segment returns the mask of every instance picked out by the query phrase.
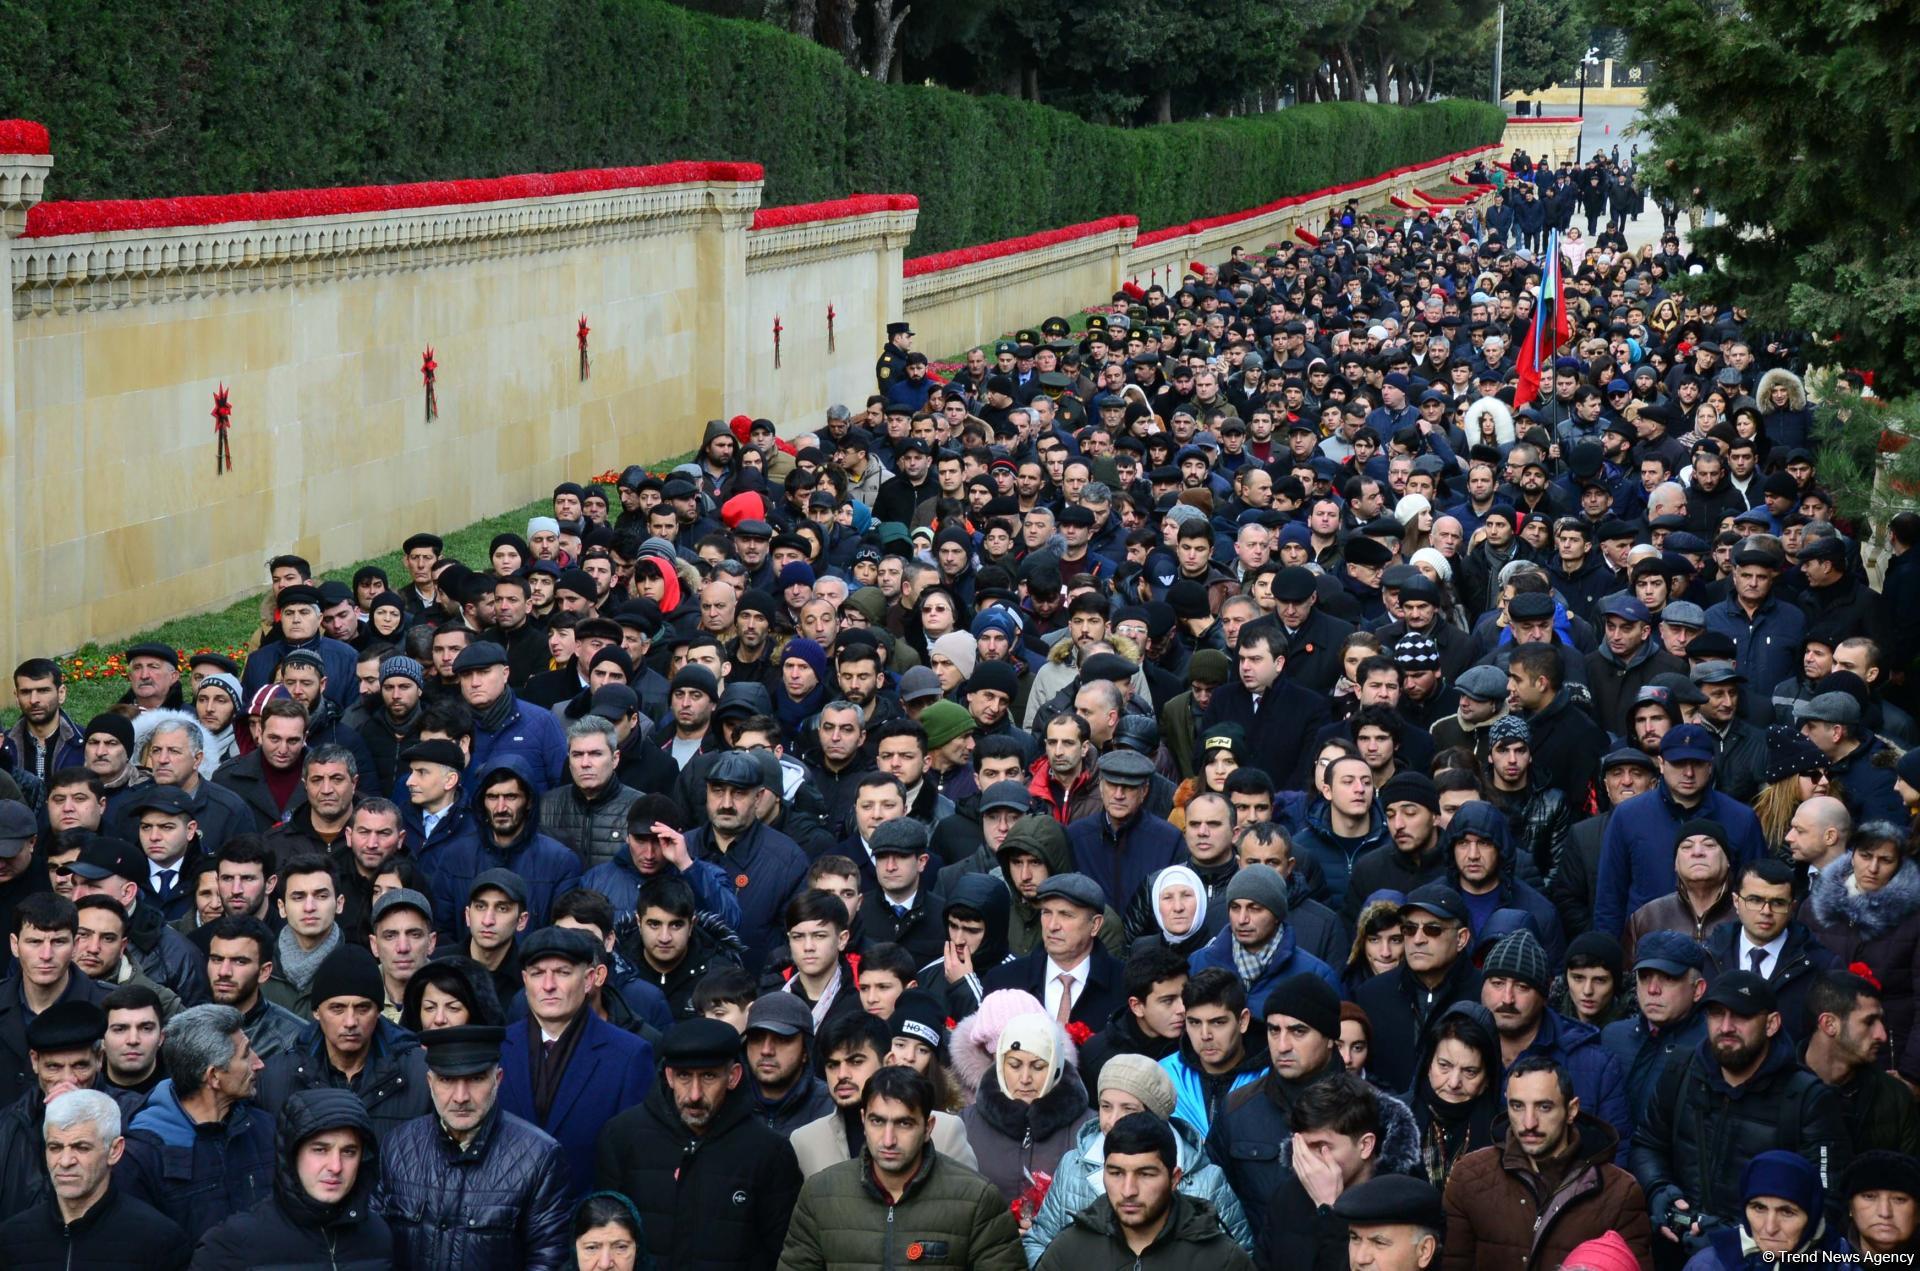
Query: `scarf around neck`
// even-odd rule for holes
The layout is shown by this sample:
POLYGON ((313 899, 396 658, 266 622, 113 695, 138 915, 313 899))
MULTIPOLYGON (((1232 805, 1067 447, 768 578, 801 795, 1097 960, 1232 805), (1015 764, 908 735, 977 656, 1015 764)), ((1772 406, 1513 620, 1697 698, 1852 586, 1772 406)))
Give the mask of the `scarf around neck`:
POLYGON ((283 928, 276 943, 275 974, 283 976, 304 994, 321 962, 342 942, 340 928, 336 922, 319 946, 310 952, 303 949, 291 927, 283 928))

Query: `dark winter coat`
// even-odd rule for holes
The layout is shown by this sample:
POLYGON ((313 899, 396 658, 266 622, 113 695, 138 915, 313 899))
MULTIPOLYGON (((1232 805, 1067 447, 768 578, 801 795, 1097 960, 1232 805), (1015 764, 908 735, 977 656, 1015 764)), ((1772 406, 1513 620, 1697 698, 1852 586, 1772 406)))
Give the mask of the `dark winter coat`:
POLYGON ((1350 852, 1333 834, 1327 805, 1320 803, 1308 812, 1305 823, 1293 837, 1293 853, 1297 860, 1312 863, 1322 882, 1313 896, 1334 909, 1345 909, 1352 900, 1349 884, 1353 871, 1361 861, 1377 853, 1394 851, 1393 842, 1383 817, 1376 808, 1371 814, 1368 829, 1350 852))
POLYGON ((1139 888, 1159 870, 1188 859, 1182 833, 1166 820, 1143 811, 1117 834, 1104 810, 1073 821, 1065 828, 1075 870, 1093 879, 1103 890, 1115 911, 1123 910, 1139 888))
POLYGON ((320 1088, 340 1088, 356 1095, 369 1115, 375 1135, 383 1141, 404 1123, 434 1110, 426 1080, 426 1053, 415 1036, 386 1019, 378 1017, 369 1055, 359 1075, 350 1084, 330 1065, 319 1025, 309 1025, 295 1047, 269 1058, 258 1079, 256 1101, 265 1114, 278 1117, 296 1092, 320 1088))
POLYGON ((754 1115, 754 1097, 744 1081, 728 1094, 701 1137, 690 1134, 681 1119, 663 1073, 641 1105, 626 1110, 607 1124, 596 1149, 595 1186, 624 1193, 641 1213, 648 1252, 661 1267, 766 1271, 777 1264, 801 1187, 801 1174, 791 1145, 754 1115))
POLYGON ((731 930, 710 914, 696 911, 688 953, 678 965, 663 974, 645 960, 636 921, 629 916, 616 926, 616 951, 633 967, 635 978, 660 988, 673 1019, 691 1018, 694 1013, 691 1001, 695 985, 708 970, 725 964, 740 965, 744 950, 731 930))
POLYGON ((653 1084, 655 1075, 654 1049, 646 1040, 615 1027, 589 1008, 585 1012, 584 1028, 575 1045, 545 1119, 538 1117, 531 1068, 539 1027, 530 1017, 508 1025, 502 1049, 503 1076, 499 1097, 504 1109, 551 1134, 562 1146, 574 1199, 588 1192, 597 1138, 604 1125, 621 1112, 641 1102, 653 1084))
POLYGON ((1715 1224, 1737 1223, 1744 1212, 1739 1180, 1748 1163, 1761 1152, 1774 1149, 1798 1151, 1819 1170, 1830 1204, 1829 1223, 1837 1221, 1845 1193, 1837 1186, 1851 1152, 1840 1099, 1813 1074, 1797 1067, 1792 1046, 1776 1035, 1758 1071, 1739 1087, 1728 1086, 1708 1041, 1668 1069, 1634 1138, 1630 1167, 1646 1193, 1651 1213, 1666 1214, 1674 1198, 1686 1198, 1708 1235, 1715 1224))
POLYGON ((899 1267, 985 1268, 989 1271, 1025 1271, 1018 1226, 1007 1205, 986 1179, 928 1147, 898 1201, 891 1200, 875 1183, 869 1156, 841 1162, 809 1177, 801 1189, 779 1262, 780 1271, 863 1271, 899 1267))
POLYGON ((1223 723, 1237 723, 1245 731, 1250 764, 1268 773, 1277 789, 1300 788, 1299 778, 1307 755, 1307 742, 1330 720, 1328 699, 1282 677, 1262 698, 1256 712, 1251 695, 1242 683, 1231 682, 1216 689, 1202 721, 1202 732, 1223 723))
POLYGON ((114 1171, 115 1183, 180 1223, 193 1241, 236 1213, 243 1212, 270 1195, 275 1170, 273 1117, 249 1101, 236 1104, 221 1123, 196 1124, 181 1107, 170 1078, 159 1083, 125 1132, 126 1148, 114 1171))
MULTIPOLYGON (((25 1028, 30 1017, 23 998, 20 973, 17 967, 0 984, 0 1107, 11 1103, 37 1084, 29 1062, 25 1028)), ((58 1002, 83 1001, 98 1005, 109 993, 108 987, 96 983, 83 974, 77 966, 71 966, 66 987, 58 1002)))
POLYGON ((1549 1009, 1543 1013, 1534 1041, 1515 1060, 1532 1056, 1545 1056, 1558 1062, 1569 1073, 1583 1113, 1595 1116, 1615 1131, 1620 1161, 1624 1166, 1634 1124, 1628 1100, 1623 1068, 1602 1043, 1599 1028, 1571 1020, 1549 1009))
POLYGON ((741 913, 735 931, 748 951, 746 965, 756 968, 763 964, 768 953, 784 939, 784 909, 789 900, 804 887, 809 860, 791 837, 756 821, 723 852, 712 841, 710 827, 704 826, 686 835, 686 847, 693 860, 710 862, 732 881, 741 913))
POLYGON ((1373 1030, 1368 1063, 1369 1073, 1386 1089, 1404 1091, 1413 1088, 1419 1046, 1429 1024, 1449 1006, 1461 1002, 1479 1003, 1482 976, 1464 953, 1449 968, 1447 974, 1433 990, 1427 990, 1404 964, 1367 980, 1353 998, 1366 1011, 1373 1030))
POLYGON ((1071 1223, 1053 1239, 1035 1271, 1088 1271, 1092 1268, 1127 1266, 1137 1271, 1251 1271, 1253 1262, 1225 1231, 1215 1210, 1204 1200, 1176 1192, 1165 1226, 1151 1244, 1136 1256, 1125 1238, 1109 1200, 1103 1195, 1087 1208, 1075 1214, 1071 1223))
MULTIPOLYGON (((1090 951, 1085 984, 1081 986, 1070 1013, 1070 1021, 1085 1024, 1089 1029, 1101 1026, 1126 1003, 1124 966, 1097 941, 1090 951)), ((1049 962, 1045 947, 1037 947, 1026 956, 1003 964, 980 976, 985 992, 1006 988, 1021 989, 1044 1001, 1049 962)))
MULTIPOLYGON (((1806 999, 1816 973, 1840 966, 1834 954, 1814 937, 1805 925, 1796 920, 1788 925, 1785 943, 1769 968, 1768 981, 1776 997, 1782 1021, 1782 1032, 1797 1042, 1808 1038, 1814 1021, 1807 1018, 1806 999)), ((1709 983, 1715 975, 1742 967, 1738 953, 1741 928, 1735 922, 1711 930, 1704 942, 1711 961, 1709 983)))
POLYGON ((392 1232, 370 1204, 380 1164, 372 1122, 356 1099, 346 1091, 320 1090, 301 1094, 289 1102, 278 1130, 276 1175, 273 1196, 206 1233, 193 1259, 193 1271, 387 1271, 394 1266, 392 1232), (294 1164, 300 1143, 324 1131, 345 1128, 359 1131, 365 1149, 354 1186, 340 1202, 323 1206, 306 1194, 294 1164))
POLYGON ((471 788, 481 791, 505 773, 518 779, 533 802, 520 832, 509 842, 496 842, 491 827, 483 825, 469 844, 452 843, 435 854, 432 861, 434 918, 442 940, 464 942, 469 935, 466 919, 467 898, 474 879, 490 868, 509 868, 527 884, 528 931, 547 926, 553 898, 576 885, 582 871, 580 859, 569 849, 539 831, 539 785, 520 757, 509 754, 482 772, 481 779, 471 788))
MULTIPOLYGON (((640 874, 624 844, 618 854, 586 871, 578 885, 603 894, 613 906, 617 924, 635 916, 641 887, 649 880, 640 874)), ((731 930, 740 922, 740 910, 732 880, 710 861, 694 860, 686 870, 677 870, 669 864, 661 871, 675 873, 692 888, 697 911, 713 914, 731 930)))
POLYGON ((373 1204, 392 1230, 396 1264, 411 1271, 560 1271, 571 1263, 571 1205, 565 1159, 559 1144, 538 1128, 506 1112, 495 1104, 463 1150, 448 1136, 436 1113, 410 1121, 381 1143, 381 1180, 373 1204))
POLYGON ((281 1053, 294 1049, 313 1025, 310 1021, 303 1021, 290 1010, 271 1001, 263 993, 256 998, 255 1006, 244 1016, 243 1029, 255 1054, 266 1061, 281 1053))
POLYGON ((1859 892, 1852 884, 1852 859, 1849 855, 1821 873, 1798 918, 1841 964, 1865 963, 1880 984, 1890 1042, 1889 1053, 1896 1072, 1920 1080, 1920 1031, 1915 1028, 1916 988, 1920 986, 1920 865, 1910 858, 1902 861, 1893 879, 1875 892, 1859 892))
POLYGON ((1587 678, 1593 701, 1593 719, 1603 728, 1623 737, 1629 733, 1629 719, 1637 693, 1658 675, 1672 673, 1687 674, 1687 663, 1667 652, 1656 637, 1649 636, 1635 652, 1625 659, 1616 656, 1604 641, 1586 659, 1587 678))
MULTIPOLYGON (((1467 895, 1456 865, 1455 843, 1466 833, 1473 832, 1495 844, 1499 850, 1500 874, 1490 913, 1505 909, 1518 910, 1530 916, 1550 964, 1558 966, 1567 945, 1555 909, 1540 891, 1518 878, 1518 864, 1507 818, 1491 804, 1475 801, 1460 806, 1441 837, 1441 859, 1445 864, 1444 881, 1468 898, 1469 909, 1477 914, 1483 912, 1476 904, 1477 897, 1467 895)), ((1476 926, 1475 938, 1486 935, 1483 926, 1476 926)))
POLYGON ((1549 1189, 1504 1125, 1497 1128, 1495 1145, 1470 1153, 1453 1168, 1444 1195, 1447 1218, 1443 1271, 1473 1271, 1480 1267, 1520 1268, 1524 1271, 1557 1271, 1576 1245, 1616 1230, 1646 1265, 1651 1255, 1652 1231, 1644 1193, 1632 1174, 1612 1163, 1619 1143, 1612 1128, 1583 1109, 1574 1125, 1579 1137, 1574 1158, 1555 1187, 1549 1189))
POLYGON ((1735 874, 1748 861, 1760 857, 1767 849, 1757 818, 1751 808, 1709 786, 1700 805, 1686 810, 1674 802, 1663 779, 1653 789, 1625 801, 1614 810, 1602 844, 1592 928, 1618 937, 1624 931, 1626 919, 1641 906, 1668 893, 1673 887, 1674 844, 1678 841, 1678 827, 1687 820, 1702 818, 1716 821, 1726 830, 1735 874))
POLYGON ((101 1201, 70 1225, 51 1196, 0 1225, 0 1248, 11 1271, 186 1271, 192 1247, 185 1232, 169 1217, 111 1183, 101 1201))
POLYGON ((1683 1019, 1661 1031, 1655 1031, 1643 1016, 1635 1014, 1607 1025, 1602 1031, 1602 1043, 1620 1064, 1625 1075, 1629 1109, 1636 1127, 1645 1119, 1649 1102, 1654 1096, 1661 1078, 1671 1064, 1685 1062, 1706 1037, 1704 1012, 1696 1008, 1683 1019))
MULTIPOLYGON (((1235 1195, 1240 1196, 1250 1227, 1256 1232, 1292 1230, 1303 1214, 1282 1214, 1272 1206, 1291 1178, 1291 1108, 1300 1091, 1345 1069, 1335 1053, 1321 1071, 1299 1082, 1289 1082, 1271 1073, 1257 1082, 1232 1092, 1217 1115, 1207 1135, 1207 1155, 1222 1168, 1235 1195)), ((1411 1111, 1399 1098, 1379 1092, 1382 1127, 1377 1173, 1412 1174, 1419 1170, 1420 1136, 1411 1111)), ((1311 1214, 1312 1206, 1301 1191, 1299 1198, 1311 1214)))
POLYGON ((1582 706, 1574 704, 1568 691, 1564 687, 1553 702, 1527 718, 1531 734, 1532 763, 1535 779, 1561 789, 1576 819, 1591 805, 1590 790, 1598 773, 1598 762, 1607 749, 1607 736, 1582 706))
POLYGON ((1844 802, 1853 816, 1855 825, 1870 821, 1888 821, 1900 826, 1906 824, 1907 814, 1904 802, 1894 786, 1897 776, 1895 765, 1901 756, 1877 736, 1869 735, 1843 759, 1831 765, 1832 778, 1841 786, 1844 802))
POLYGON ((469 781, 468 778, 481 778, 510 759, 519 759, 538 794, 565 783, 567 746, 565 733, 551 711, 517 698, 513 709, 500 727, 492 732, 481 731, 477 723, 471 739, 470 760, 461 784, 477 792, 484 789, 484 781, 469 781))
POLYGON ((975 1102, 960 1114, 981 1173, 997 1190, 1008 1205, 1027 1187, 1029 1175, 1037 1171, 1053 1172, 1062 1156, 1074 1146, 1080 1125, 1092 1116, 1087 1093, 1075 1069, 1068 1066, 1052 1089, 1031 1104, 1013 1100, 999 1089, 997 1066, 982 1076, 975 1102))

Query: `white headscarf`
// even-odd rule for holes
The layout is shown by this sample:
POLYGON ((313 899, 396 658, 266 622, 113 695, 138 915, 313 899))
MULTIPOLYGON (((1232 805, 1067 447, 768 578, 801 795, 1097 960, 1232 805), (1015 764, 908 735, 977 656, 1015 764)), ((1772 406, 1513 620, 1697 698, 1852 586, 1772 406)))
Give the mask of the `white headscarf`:
POLYGON ((1049 1094, 1060 1081, 1064 1068, 1062 1036, 1058 1023, 1044 1013, 1025 1013, 1009 1021, 1002 1030, 995 1047, 994 1067, 997 1080, 1007 1054, 1015 1050, 1042 1056, 1050 1064, 1047 1080, 1040 1094, 1049 1094))
POLYGON ((1174 865, 1162 869, 1154 878, 1151 891, 1154 919, 1165 939, 1171 944, 1179 943, 1204 928, 1208 905, 1206 888, 1195 871, 1184 865, 1174 865), (1185 886, 1191 889, 1195 897, 1195 910, 1193 924, 1187 932, 1177 935, 1167 930, 1160 911, 1160 902, 1164 891, 1172 886, 1185 886))

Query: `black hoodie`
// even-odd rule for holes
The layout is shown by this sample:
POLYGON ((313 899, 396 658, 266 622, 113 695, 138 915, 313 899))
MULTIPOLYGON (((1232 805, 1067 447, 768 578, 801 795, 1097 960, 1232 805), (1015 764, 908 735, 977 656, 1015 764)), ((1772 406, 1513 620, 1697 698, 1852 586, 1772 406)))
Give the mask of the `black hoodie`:
POLYGON ((981 982, 987 973, 1013 959, 1007 942, 1012 898, 1006 885, 994 874, 967 874, 955 881, 945 903, 949 917, 956 908, 978 915, 986 927, 982 943, 972 956, 973 973, 950 983, 945 976, 944 956, 928 963, 917 973, 917 983, 943 1003, 950 1018, 961 1019, 973 1013, 986 993, 981 982))
POLYGON ((392 1265, 393 1244, 390 1229, 369 1203, 381 1164, 372 1124, 358 1098, 348 1091, 329 1088, 304 1089, 290 1097, 281 1115, 276 1144, 276 1172, 273 1196, 224 1222, 205 1235, 194 1260, 195 1269, 243 1271, 260 1265, 293 1271, 379 1271, 392 1265), (329 1130, 355 1131, 363 1148, 354 1185, 340 1201, 323 1204, 307 1194, 298 1177, 296 1156, 303 1143, 329 1130))

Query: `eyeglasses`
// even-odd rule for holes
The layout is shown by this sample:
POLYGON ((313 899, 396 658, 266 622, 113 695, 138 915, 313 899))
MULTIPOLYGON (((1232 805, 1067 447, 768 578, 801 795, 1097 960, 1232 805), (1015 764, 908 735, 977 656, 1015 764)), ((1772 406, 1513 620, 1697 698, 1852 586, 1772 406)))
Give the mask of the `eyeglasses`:
POLYGON ((1447 934, 1450 924, 1437 921, 1422 922, 1404 921, 1400 924, 1401 934, 1407 938, 1417 933, 1423 934, 1430 939, 1438 939, 1447 934))
POLYGON ((1748 906, 1767 912, 1775 912, 1790 908, 1793 903, 1791 896, 1782 898, 1762 897, 1737 892, 1734 897, 1748 906))

